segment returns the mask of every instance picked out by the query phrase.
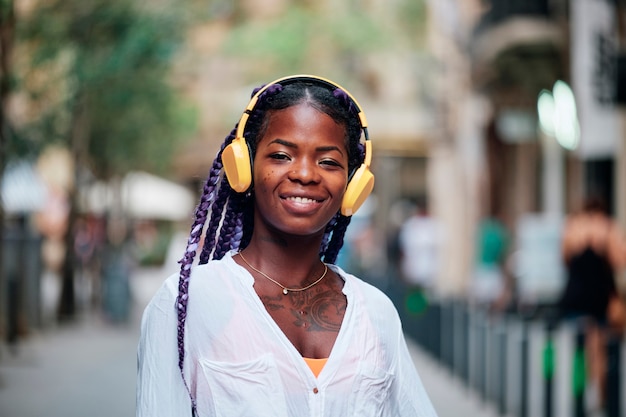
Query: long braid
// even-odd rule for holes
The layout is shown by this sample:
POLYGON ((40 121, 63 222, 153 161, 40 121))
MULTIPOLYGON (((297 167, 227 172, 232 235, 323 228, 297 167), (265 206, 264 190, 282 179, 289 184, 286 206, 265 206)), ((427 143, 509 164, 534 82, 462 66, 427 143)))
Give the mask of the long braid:
POLYGON ((211 253, 215 251, 217 239, 221 225, 223 221, 224 215, 228 207, 227 203, 232 190, 226 178, 222 178, 219 190, 217 191, 217 195, 213 204, 213 208, 208 226, 205 235, 205 239, 203 251, 209 257, 211 257, 211 253))
MULTIPOLYGON (((184 336, 189 290, 189 283, 192 265, 196 256, 198 247, 211 203, 212 192, 216 183, 214 175, 210 175, 205 184, 201 200, 195 211, 194 220, 188 240, 184 256, 179 262, 181 264, 179 277, 178 290, 179 295, 176 302, 178 324, 177 325, 178 365, 185 384, 189 390, 183 373, 184 355, 184 336)), ((196 405, 195 400, 192 396, 192 405, 195 410, 196 405)))
MULTIPOLYGON (((205 185, 202 195, 203 198, 206 198, 207 202, 211 205, 211 214, 213 214, 215 209, 213 203, 215 200, 215 195, 217 184, 219 181, 219 175, 221 168, 221 164, 216 160, 213 164, 209 178, 210 178, 211 182, 207 181, 207 185, 205 185)), ((208 256, 207 249, 210 245, 207 245, 207 236, 205 233, 204 244, 200 253, 200 259, 199 264, 205 264, 208 260, 208 256)))
MULTIPOLYGON (((221 175, 221 171, 223 167, 221 156, 223 151, 227 145, 231 143, 235 137, 236 133, 236 126, 226 138, 214 160, 210 171, 209 178, 212 179, 212 188, 203 190, 203 197, 206 196, 211 202, 211 213, 212 217, 216 213, 216 209, 219 210, 223 207, 215 204, 215 195, 218 182, 220 182, 221 175)), ((200 256, 199 264, 204 264, 208 262, 212 248, 212 243, 208 236, 214 236, 215 230, 217 226, 212 222, 210 222, 205 238, 202 250, 200 256)), ((219 189, 223 189, 224 180, 222 177, 219 189)))
POLYGON ((246 197, 251 201, 248 204, 244 204, 241 215, 238 219, 241 223, 241 225, 238 224, 237 227, 241 227, 242 231, 242 236, 240 244, 240 249, 247 247, 251 240, 252 232, 254 228, 254 206, 252 202, 253 201, 252 192, 246 197))
POLYGON ((320 258, 324 258, 326 252, 328 248, 329 243, 332 236, 332 232, 336 223, 338 217, 341 213, 336 213, 334 217, 330 220, 325 229, 320 247, 319 254, 320 258))
POLYGON ((243 230, 237 228, 238 223, 242 225, 241 218, 242 214, 241 210, 242 204, 242 196, 234 193, 229 197, 228 205, 225 212, 223 224, 220 231, 214 254, 213 259, 221 259, 229 250, 239 249, 239 244, 243 235, 243 230))
MULTIPOLYGON (((177 322, 178 365, 185 384, 189 390, 183 373, 185 324, 186 320, 189 295, 189 283, 192 267, 207 219, 210 210, 213 215, 215 206, 215 192, 220 179, 220 175, 222 167, 221 154, 227 143, 233 142, 234 134, 234 129, 222 146, 214 161, 208 177, 205 182, 199 204, 196 208, 194 215, 194 221, 192 225, 185 252, 182 258, 179 262, 181 264, 179 276, 178 290, 178 294, 176 306, 177 310, 177 322)), ((196 404, 195 400, 192 395, 192 405, 195 410, 196 404)), ((201 255, 201 262, 205 251, 203 247, 201 255)))
POLYGON ((329 263, 335 263, 339 252, 344 243, 344 239, 347 228, 352 218, 350 217, 339 215, 333 230, 331 238, 329 242, 328 247, 324 255, 324 262, 329 263))

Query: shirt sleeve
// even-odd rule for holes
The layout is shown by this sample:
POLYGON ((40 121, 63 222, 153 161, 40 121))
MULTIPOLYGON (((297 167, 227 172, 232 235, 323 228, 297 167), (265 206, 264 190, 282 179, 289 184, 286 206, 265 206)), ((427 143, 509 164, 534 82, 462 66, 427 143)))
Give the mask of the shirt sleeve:
POLYGON ((437 417, 436 412, 418 374, 417 370, 409 352, 403 332, 399 331, 398 336, 395 373, 395 377, 391 387, 391 411, 390 415, 402 417, 437 417))
POLYGON ((177 317, 173 280, 168 280, 157 293, 146 308, 143 314, 141 326, 141 333, 137 353, 136 417, 158 417, 191 416, 191 400, 178 366, 177 327, 177 317))

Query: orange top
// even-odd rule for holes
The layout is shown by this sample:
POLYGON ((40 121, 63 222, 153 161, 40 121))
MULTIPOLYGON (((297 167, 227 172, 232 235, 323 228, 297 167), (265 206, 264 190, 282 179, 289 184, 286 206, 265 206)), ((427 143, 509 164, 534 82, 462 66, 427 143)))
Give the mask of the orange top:
POLYGON ((319 374, 325 365, 328 359, 328 358, 315 359, 311 358, 305 358, 307 357, 303 358, 315 376, 317 378, 319 374))

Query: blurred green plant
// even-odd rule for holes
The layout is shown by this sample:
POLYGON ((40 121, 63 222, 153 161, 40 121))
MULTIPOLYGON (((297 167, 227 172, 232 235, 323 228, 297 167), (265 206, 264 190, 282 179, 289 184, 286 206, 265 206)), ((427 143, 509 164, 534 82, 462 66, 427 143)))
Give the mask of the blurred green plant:
POLYGON ((130 0, 55 0, 43 2, 18 23, 18 38, 28 60, 21 59, 17 91, 28 101, 30 112, 17 131, 17 143, 13 143, 16 153, 36 151, 47 144, 60 142, 73 150, 80 168, 88 168, 98 178, 108 178, 137 168, 160 173, 167 168, 173 151, 182 138, 188 137, 195 124, 195 111, 178 97, 169 79, 170 69, 184 35, 185 23, 177 5, 139 8, 130 0))
POLYGON ((252 70, 257 73, 265 71, 272 74, 279 72, 298 72, 309 63, 322 59, 341 58, 343 54, 351 54, 369 51, 381 48, 389 44, 390 38, 381 25, 377 24, 374 18, 356 9, 349 13, 329 14, 311 5, 294 3, 287 7, 283 13, 271 19, 251 20, 238 18, 233 23, 233 28, 223 47, 224 53, 253 60, 256 64, 252 70))

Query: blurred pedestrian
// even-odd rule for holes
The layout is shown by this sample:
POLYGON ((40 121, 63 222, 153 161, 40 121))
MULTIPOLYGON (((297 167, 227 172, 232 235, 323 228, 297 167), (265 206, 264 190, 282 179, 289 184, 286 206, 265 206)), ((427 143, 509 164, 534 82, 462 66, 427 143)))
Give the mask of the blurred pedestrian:
POLYGON ((509 247, 509 233, 504 224, 496 216, 484 217, 479 224, 476 245, 477 249, 471 285, 471 297, 476 303, 489 309, 502 310, 509 301, 511 288, 507 283, 505 266, 509 247))
POLYGON ((352 215, 371 191, 373 176, 369 170, 371 151, 366 120, 356 101, 345 90, 330 81, 312 76, 292 76, 273 81, 255 92, 240 122, 227 138, 215 160, 198 206, 179 273, 169 278, 145 310, 138 353, 137 417, 198 415, 253 416, 436 416, 410 357, 395 307, 382 292, 334 265, 352 215), (199 265, 193 266, 199 250, 199 265), (204 245, 198 245, 204 232, 204 245))
POLYGON ((438 221, 430 216, 425 198, 419 198, 414 203, 414 210, 412 214, 402 225, 400 229, 398 239, 400 254, 400 267, 402 278, 408 286, 427 292, 431 291, 439 271, 441 251, 443 242, 442 230, 438 221))
POLYGON ((76 286, 75 291, 78 302, 81 308, 92 307, 98 297, 95 293, 99 288, 99 276, 97 259, 101 256, 100 247, 101 243, 98 235, 97 224, 94 219, 89 216, 82 216, 77 219, 75 223, 74 242, 74 247, 76 262, 76 275, 75 282, 76 286))
POLYGON ((104 261, 102 265, 102 306, 105 317, 112 323, 122 324, 127 322, 130 317, 130 311, 132 299, 130 280, 136 261, 136 250, 126 220, 116 216, 111 216, 107 222, 107 234, 108 240, 103 256, 104 261))
POLYGON ((611 306, 623 306, 615 281, 615 274, 626 265, 626 241, 617 223, 609 217, 603 201, 596 197, 589 197, 585 202, 581 212, 569 216, 566 221, 562 239, 562 252, 567 272, 567 281, 560 300, 560 308, 564 317, 582 319, 584 323, 585 343, 591 387, 596 393, 597 400, 601 405, 605 396, 606 356, 605 347, 607 326, 623 326, 618 316, 623 313, 618 313, 612 324, 609 320, 609 313, 611 306))

